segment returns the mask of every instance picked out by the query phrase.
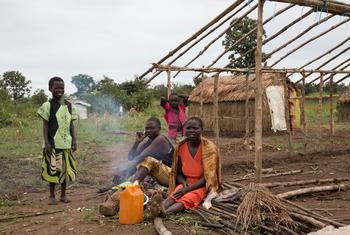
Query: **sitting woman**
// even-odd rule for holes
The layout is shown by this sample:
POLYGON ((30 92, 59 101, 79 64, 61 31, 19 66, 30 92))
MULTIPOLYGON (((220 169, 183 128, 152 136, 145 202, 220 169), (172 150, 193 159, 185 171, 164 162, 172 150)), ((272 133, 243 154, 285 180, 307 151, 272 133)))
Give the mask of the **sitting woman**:
POLYGON ((178 212, 190 208, 194 208, 199 206, 209 192, 217 192, 221 190, 221 172, 220 159, 216 145, 211 141, 201 136, 203 129, 202 119, 196 117, 190 117, 185 124, 187 138, 180 142, 174 153, 172 166, 169 183, 169 190, 170 194, 168 198, 163 201, 161 212, 166 214, 178 212))

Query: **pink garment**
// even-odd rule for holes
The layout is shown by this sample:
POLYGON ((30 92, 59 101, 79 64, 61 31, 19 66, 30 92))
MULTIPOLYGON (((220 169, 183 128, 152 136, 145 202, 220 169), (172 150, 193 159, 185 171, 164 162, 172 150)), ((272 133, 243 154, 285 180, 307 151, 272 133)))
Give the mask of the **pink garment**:
POLYGON ((181 123, 183 131, 183 135, 185 134, 185 130, 184 126, 186 119, 186 117, 185 106, 183 102, 180 102, 178 106, 178 112, 172 108, 169 102, 166 102, 166 103, 163 108, 164 108, 164 118, 166 121, 168 125, 168 137, 172 139, 174 139, 177 137, 177 133, 179 122, 181 123))

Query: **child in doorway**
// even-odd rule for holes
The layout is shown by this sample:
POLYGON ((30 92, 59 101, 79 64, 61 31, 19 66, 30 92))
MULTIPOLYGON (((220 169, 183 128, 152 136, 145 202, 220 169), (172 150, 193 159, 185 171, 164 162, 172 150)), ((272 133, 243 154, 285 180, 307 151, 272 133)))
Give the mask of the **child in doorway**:
POLYGON ((66 187, 67 181, 74 181, 76 176, 76 166, 73 151, 76 151, 77 147, 76 136, 73 121, 77 119, 76 109, 64 98, 64 82, 62 78, 58 77, 54 77, 49 80, 49 90, 52 94, 52 99, 42 104, 37 113, 43 119, 43 133, 44 137, 43 156, 42 169, 41 176, 43 180, 49 182, 50 195, 49 198, 49 205, 56 205, 57 203, 55 196, 55 185, 61 183, 61 194, 60 201, 64 203, 70 202, 66 196, 66 187))
POLYGON ((185 130, 184 128, 184 124, 186 121, 186 109, 188 102, 188 96, 178 96, 177 94, 173 93, 169 96, 169 100, 166 100, 166 98, 162 97, 160 103, 164 110, 164 119, 166 120, 168 127, 168 136, 172 141, 176 143, 183 138, 185 130))

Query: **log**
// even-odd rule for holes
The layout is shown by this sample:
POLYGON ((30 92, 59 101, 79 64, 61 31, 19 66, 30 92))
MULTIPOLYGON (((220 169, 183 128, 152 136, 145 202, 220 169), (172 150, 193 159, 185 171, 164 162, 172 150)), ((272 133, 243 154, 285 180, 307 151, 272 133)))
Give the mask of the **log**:
POLYGON ((343 184, 339 184, 341 185, 335 185, 323 186, 306 188, 295 190, 279 194, 275 195, 279 198, 284 198, 282 199, 290 198, 296 196, 305 194, 310 193, 320 192, 329 191, 339 190, 343 190, 347 189, 347 185, 343 184))
POLYGON ((344 178, 334 178, 322 179, 306 180, 296 181, 284 182, 280 182, 264 183, 260 185, 269 188, 277 187, 281 186, 285 187, 292 186, 299 186, 309 184, 329 183, 334 182, 349 181, 350 179, 350 178, 346 177, 342 177, 344 178))
POLYGON ((172 234, 164 225, 161 218, 160 217, 156 217, 154 220, 154 224, 155 228, 159 235, 172 235, 172 234))
POLYGON ((219 85, 218 76, 214 78, 214 85, 213 89, 214 95, 214 110, 213 108, 214 113, 215 127, 215 141, 217 146, 219 147, 219 135, 220 137, 219 130, 219 113, 218 96, 218 87, 219 85))
POLYGON ((331 150, 335 149, 334 148, 334 124, 333 109, 334 111, 333 104, 333 76, 331 76, 330 79, 330 87, 329 91, 330 99, 330 121, 329 119, 330 125, 330 134, 331 150))
POLYGON ((300 107, 301 109, 301 118, 302 122, 303 138, 303 142, 304 142, 303 146, 303 150, 304 154, 306 154, 307 148, 307 134, 306 125, 307 123, 305 109, 305 73, 302 73, 302 81, 301 94, 302 94, 300 107))
POLYGON ((318 228, 322 228, 326 227, 326 224, 323 223, 311 217, 299 214, 299 213, 292 212, 288 214, 290 215, 290 216, 300 220, 308 223, 318 228))
POLYGON ((167 74, 167 96, 168 100, 170 98, 171 90, 171 73, 168 69, 167 74))
POLYGON ((218 228, 222 228, 226 226, 224 225, 215 223, 211 223, 199 221, 200 222, 196 222, 200 225, 205 227, 218 228))
POLYGON ((318 115, 318 144, 317 148, 319 148, 320 149, 322 145, 322 122, 323 104, 323 80, 324 76, 323 73, 321 73, 319 87, 319 98, 318 115))
POLYGON ((326 9, 323 9, 324 5, 324 1, 320 0, 270 0, 275 2, 290 3, 296 4, 302 6, 310 7, 315 9, 322 10, 329 13, 336 14, 342 16, 349 16, 350 10, 350 5, 348 4, 343 3, 334 1, 329 1, 331 0, 326 1, 326 9))

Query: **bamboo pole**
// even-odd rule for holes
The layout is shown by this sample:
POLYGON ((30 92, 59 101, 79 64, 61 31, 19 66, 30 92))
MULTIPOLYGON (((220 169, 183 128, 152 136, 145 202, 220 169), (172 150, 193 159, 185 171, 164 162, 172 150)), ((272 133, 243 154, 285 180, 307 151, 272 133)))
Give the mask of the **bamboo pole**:
POLYGON ((330 133, 331 147, 332 152, 334 148, 334 125, 333 108, 333 76, 331 76, 330 79, 330 97, 330 133))
POLYGON ((320 0, 270 0, 272 1, 286 3, 291 3, 303 6, 314 8, 319 10, 323 10, 329 13, 335 14, 343 16, 348 16, 350 12, 350 5, 348 4, 343 3, 334 1, 329 1, 331 0, 326 1, 326 9, 324 9, 324 1, 320 0))
POLYGON ((171 93, 171 74, 170 70, 167 70, 167 94, 169 100, 171 93))
POLYGON ((214 79, 214 108, 215 126, 215 137, 217 146, 219 146, 219 116, 218 99, 218 80, 219 76, 216 76, 214 79))
POLYGON ((302 94, 301 103, 301 115, 302 125, 304 141, 304 154, 306 154, 307 148, 307 135, 306 122, 305 105, 305 73, 302 73, 302 86, 301 90, 302 94))
POLYGON ((284 92, 285 110, 285 117, 286 125, 288 136, 288 156, 291 157, 293 153, 292 140, 292 136, 291 131, 292 121, 290 117, 289 96, 289 90, 286 78, 284 80, 284 92))
POLYGON ((255 173, 257 182, 261 183, 262 177, 261 179, 262 169, 262 95, 263 91, 262 86, 262 70, 261 72, 262 64, 262 48, 263 26, 263 14, 264 0, 258 0, 258 16, 257 27, 258 25, 257 34, 257 47, 255 57, 255 80, 256 78, 255 87, 255 173))
POLYGON ((296 51, 305 46, 311 42, 325 35, 335 29, 342 25, 350 20, 348 17, 347 19, 346 19, 335 25, 334 25, 330 28, 315 36, 306 41, 290 51, 283 56, 271 65, 270 67, 272 67, 276 65, 284 59, 295 52, 296 51))
MULTIPOLYGON (((338 44, 334 47, 322 54, 316 58, 310 61, 298 68, 298 69, 302 69, 311 64, 317 61, 327 55, 331 53, 335 50, 342 46, 343 45, 348 41, 349 41, 350 37, 348 37, 348 38, 344 40, 338 44)), ((302 79, 298 80, 301 81, 301 80, 302 79)), ((288 77, 290 76, 289 74, 288 77)))
MULTIPOLYGON (((228 14, 243 2, 245 0, 236 0, 235 2, 218 15, 212 20, 204 26, 194 34, 183 42, 178 46, 157 62, 159 64, 163 62, 167 59, 172 56, 178 51, 190 42, 196 38, 210 27, 216 23, 222 18, 226 16, 228 14)), ((141 79, 149 73, 155 68, 153 66, 147 70, 141 75, 140 74, 139 79, 141 79)), ((150 82, 150 80, 147 81, 150 82)))
POLYGON ((324 76, 322 72, 321 74, 319 86, 319 105, 318 112, 319 124, 318 122, 319 129, 318 127, 319 143, 318 148, 321 148, 322 140, 322 117, 323 99, 323 78, 324 76))

